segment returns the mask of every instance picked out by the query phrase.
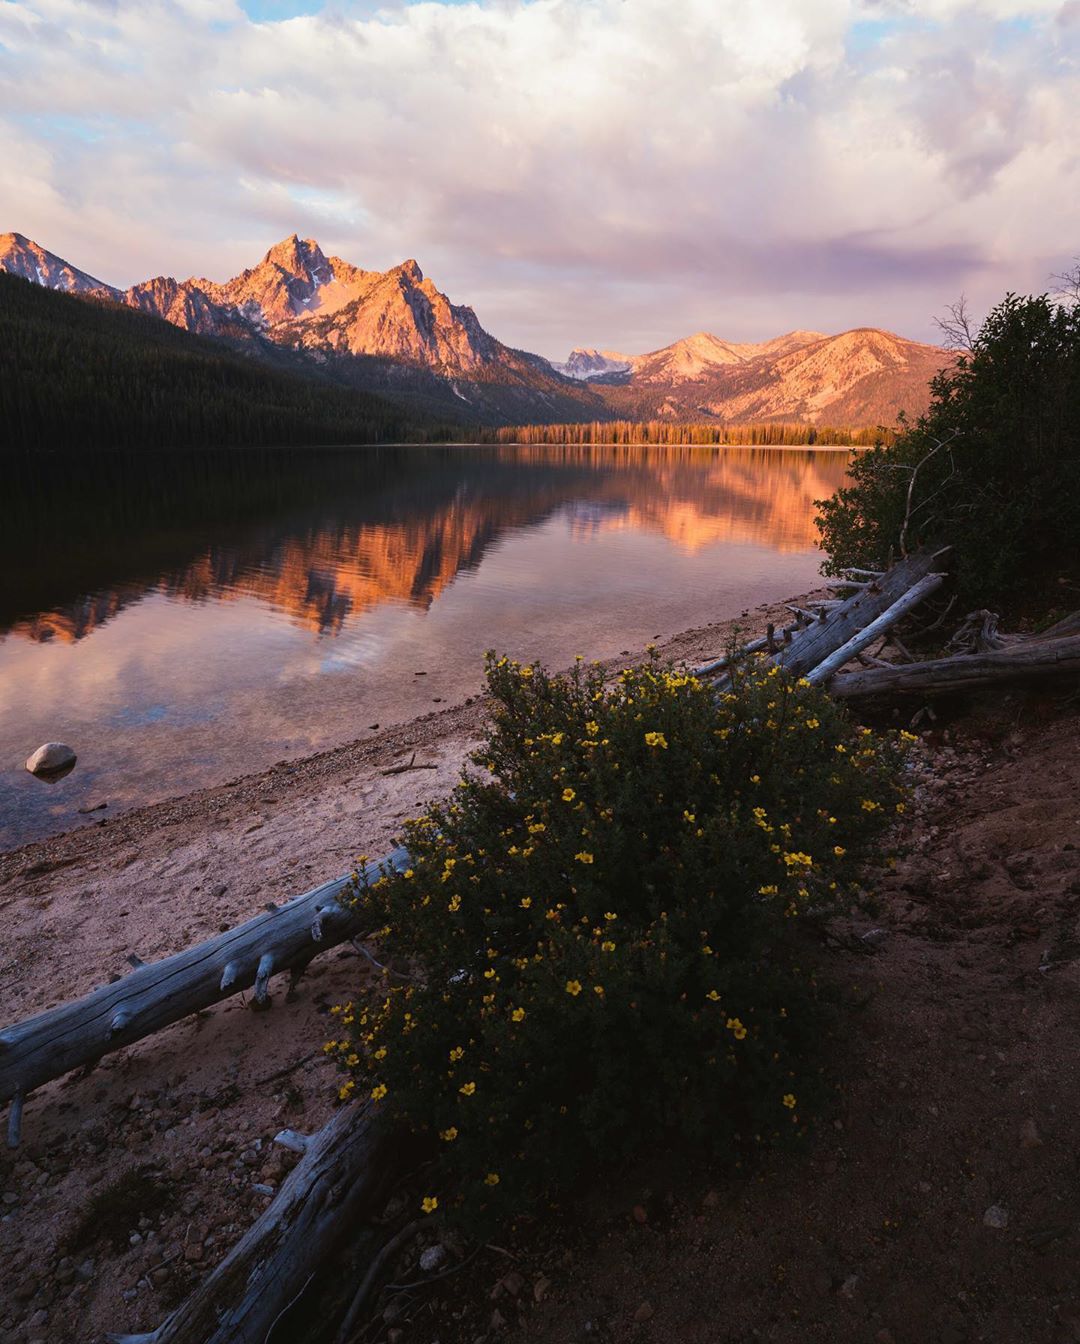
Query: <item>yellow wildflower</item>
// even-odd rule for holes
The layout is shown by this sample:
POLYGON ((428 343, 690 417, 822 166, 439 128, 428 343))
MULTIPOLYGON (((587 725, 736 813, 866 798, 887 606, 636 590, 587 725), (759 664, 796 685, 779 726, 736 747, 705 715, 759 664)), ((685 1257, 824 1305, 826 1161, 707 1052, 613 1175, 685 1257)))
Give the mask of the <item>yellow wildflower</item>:
POLYGON ((581 993, 582 987, 580 981, 575 980, 568 980, 566 984, 566 992, 572 996, 576 997, 581 993))
POLYGON ((476 1090, 476 1083, 471 1081, 464 1084, 459 1088, 459 1092, 463 1095, 468 1096, 472 1096, 476 1090))
POLYGON ((437 1197, 431 1196, 427 1196, 422 1200, 421 1207, 423 1214, 431 1214, 438 1208, 438 1201, 437 1197))
POLYGON ((661 749, 667 749, 668 744, 664 735, 662 732, 647 732, 645 735, 645 742, 649 747, 661 749))
POLYGON ((372 1089, 371 1096, 373 1100, 378 1101, 385 1097, 389 1091, 385 1084, 380 1084, 372 1089))
POLYGON ((615 951, 616 945, 612 940, 605 940, 601 945, 601 950, 606 953, 611 953, 615 951))
POLYGON ((590 852, 582 851, 575 855, 576 860, 584 864, 592 864, 594 861, 594 857, 590 852))
POLYGON ((500 1183, 499 1173, 489 1172, 484 1179, 485 1184, 492 1187, 500 1183))
POLYGON ((456 1127, 452 1126, 447 1129, 440 1132, 440 1138, 445 1142, 453 1142, 458 1136, 458 1131, 456 1127))
POLYGON ((565 802, 572 802, 576 796, 575 790, 570 787, 565 787, 562 793, 562 800, 565 802))
POLYGON ((784 1095, 783 1100, 783 1105, 789 1109, 794 1109, 796 1105, 796 1097, 792 1094, 789 1093, 784 1095))
POLYGON ((513 1010, 511 1014, 512 1021, 519 1022, 523 1020, 526 1015, 525 1009, 518 1007, 513 1010))

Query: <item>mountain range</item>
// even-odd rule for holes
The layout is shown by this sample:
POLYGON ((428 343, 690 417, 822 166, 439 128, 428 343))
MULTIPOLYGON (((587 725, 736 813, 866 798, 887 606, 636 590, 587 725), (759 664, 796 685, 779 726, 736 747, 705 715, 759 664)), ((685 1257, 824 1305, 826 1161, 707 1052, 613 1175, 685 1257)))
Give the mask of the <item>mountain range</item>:
POLYGON ((286 370, 378 394, 421 414, 460 424, 492 425, 620 419, 734 423, 777 421, 856 426, 893 423, 899 410, 918 415, 928 404, 928 380, 951 358, 946 352, 875 328, 859 328, 833 336, 800 329, 761 343, 729 342, 705 331, 640 356, 579 347, 560 363, 503 344, 482 327, 472 308, 452 303, 411 259, 385 272, 364 270, 324 252, 315 241, 293 235, 272 247, 257 265, 222 283, 203 278, 155 277, 122 290, 94 277, 18 233, 0 234, 0 269, 45 287, 133 308, 286 370))

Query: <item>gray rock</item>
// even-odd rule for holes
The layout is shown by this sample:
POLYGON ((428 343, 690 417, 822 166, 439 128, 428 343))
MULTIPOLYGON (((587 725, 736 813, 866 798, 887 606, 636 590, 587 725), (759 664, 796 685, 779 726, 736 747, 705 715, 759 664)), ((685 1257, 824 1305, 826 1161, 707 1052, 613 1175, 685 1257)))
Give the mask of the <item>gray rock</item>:
POLYGON ((447 1253, 443 1245, 437 1244, 425 1249, 420 1256, 419 1263, 422 1271, 429 1273, 439 1269, 447 1258, 447 1253))
POLYGON ((1006 1228, 1008 1224, 1008 1212, 1002 1207, 995 1204, 986 1209, 983 1218, 984 1226, 1000 1230, 1006 1228))
POLYGON ((51 742, 42 745, 28 758, 25 764, 27 770, 37 776, 53 775, 72 768, 77 760, 76 753, 64 743, 51 742))

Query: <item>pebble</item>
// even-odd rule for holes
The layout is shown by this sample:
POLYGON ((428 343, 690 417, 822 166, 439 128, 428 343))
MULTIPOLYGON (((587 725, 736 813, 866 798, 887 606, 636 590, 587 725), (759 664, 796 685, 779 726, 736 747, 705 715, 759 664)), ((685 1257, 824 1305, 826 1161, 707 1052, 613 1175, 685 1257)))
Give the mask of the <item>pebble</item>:
POLYGON ((640 1323, 646 1322, 652 1318, 654 1314, 654 1309, 650 1302, 644 1300, 634 1312, 634 1321, 640 1323))
POLYGON ((440 1244, 436 1244, 425 1249, 420 1256, 419 1262, 421 1270, 426 1273, 430 1273, 439 1269, 446 1262, 447 1254, 445 1247, 440 1244))
POLYGON ((1002 1207, 995 1204, 987 1208, 983 1216, 983 1223, 985 1227, 1001 1230, 1008 1226, 1008 1212, 1002 1207))

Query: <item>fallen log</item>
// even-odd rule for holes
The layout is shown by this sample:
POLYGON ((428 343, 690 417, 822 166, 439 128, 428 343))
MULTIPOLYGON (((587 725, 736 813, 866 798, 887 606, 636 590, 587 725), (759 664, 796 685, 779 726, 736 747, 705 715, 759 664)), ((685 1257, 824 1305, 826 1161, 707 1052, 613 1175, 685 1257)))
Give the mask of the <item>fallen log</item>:
MULTIPOLYGON (((203 1283, 154 1332, 109 1336, 114 1344, 284 1344, 296 1335, 275 1328, 345 1232, 354 1234, 381 1206, 397 1173, 393 1137, 375 1104, 344 1106, 324 1128, 307 1140, 302 1157, 266 1210, 203 1283)), ((369 1227, 369 1239, 373 1244, 385 1230, 369 1227)))
POLYGON ((891 668, 872 668, 833 676, 827 687, 831 695, 842 700, 931 696, 1013 682, 1020 682, 1080 673, 1080 634, 1049 639, 1040 639, 986 653, 957 655, 923 662, 897 665, 891 668))
POLYGON ((863 627, 804 674, 812 684, 823 684, 843 666, 891 628, 927 596, 941 586, 945 576, 938 573, 931 573, 923 576, 879 615, 863 627))
MULTIPOLYGON (((344 874, 270 911, 263 912, 241 925, 162 961, 140 966, 116 982, 99 988, 81 998, 0 1031, 0 1104, 12 1101, 8 1145, 17 1145, 23 1102, 34 1088, 73 1069, 93 1064, 106 1054, 145 1037, 254 984, 257 1002, 265 1003, 271 975, 286 970, 298 973, 319 953, 363 932, 363 914, 344 907, 337 899, 351 879, 344 874)), ((401 847, 369 867, 371 871, 404 869, 408 864, 408 852, 401 847)))

